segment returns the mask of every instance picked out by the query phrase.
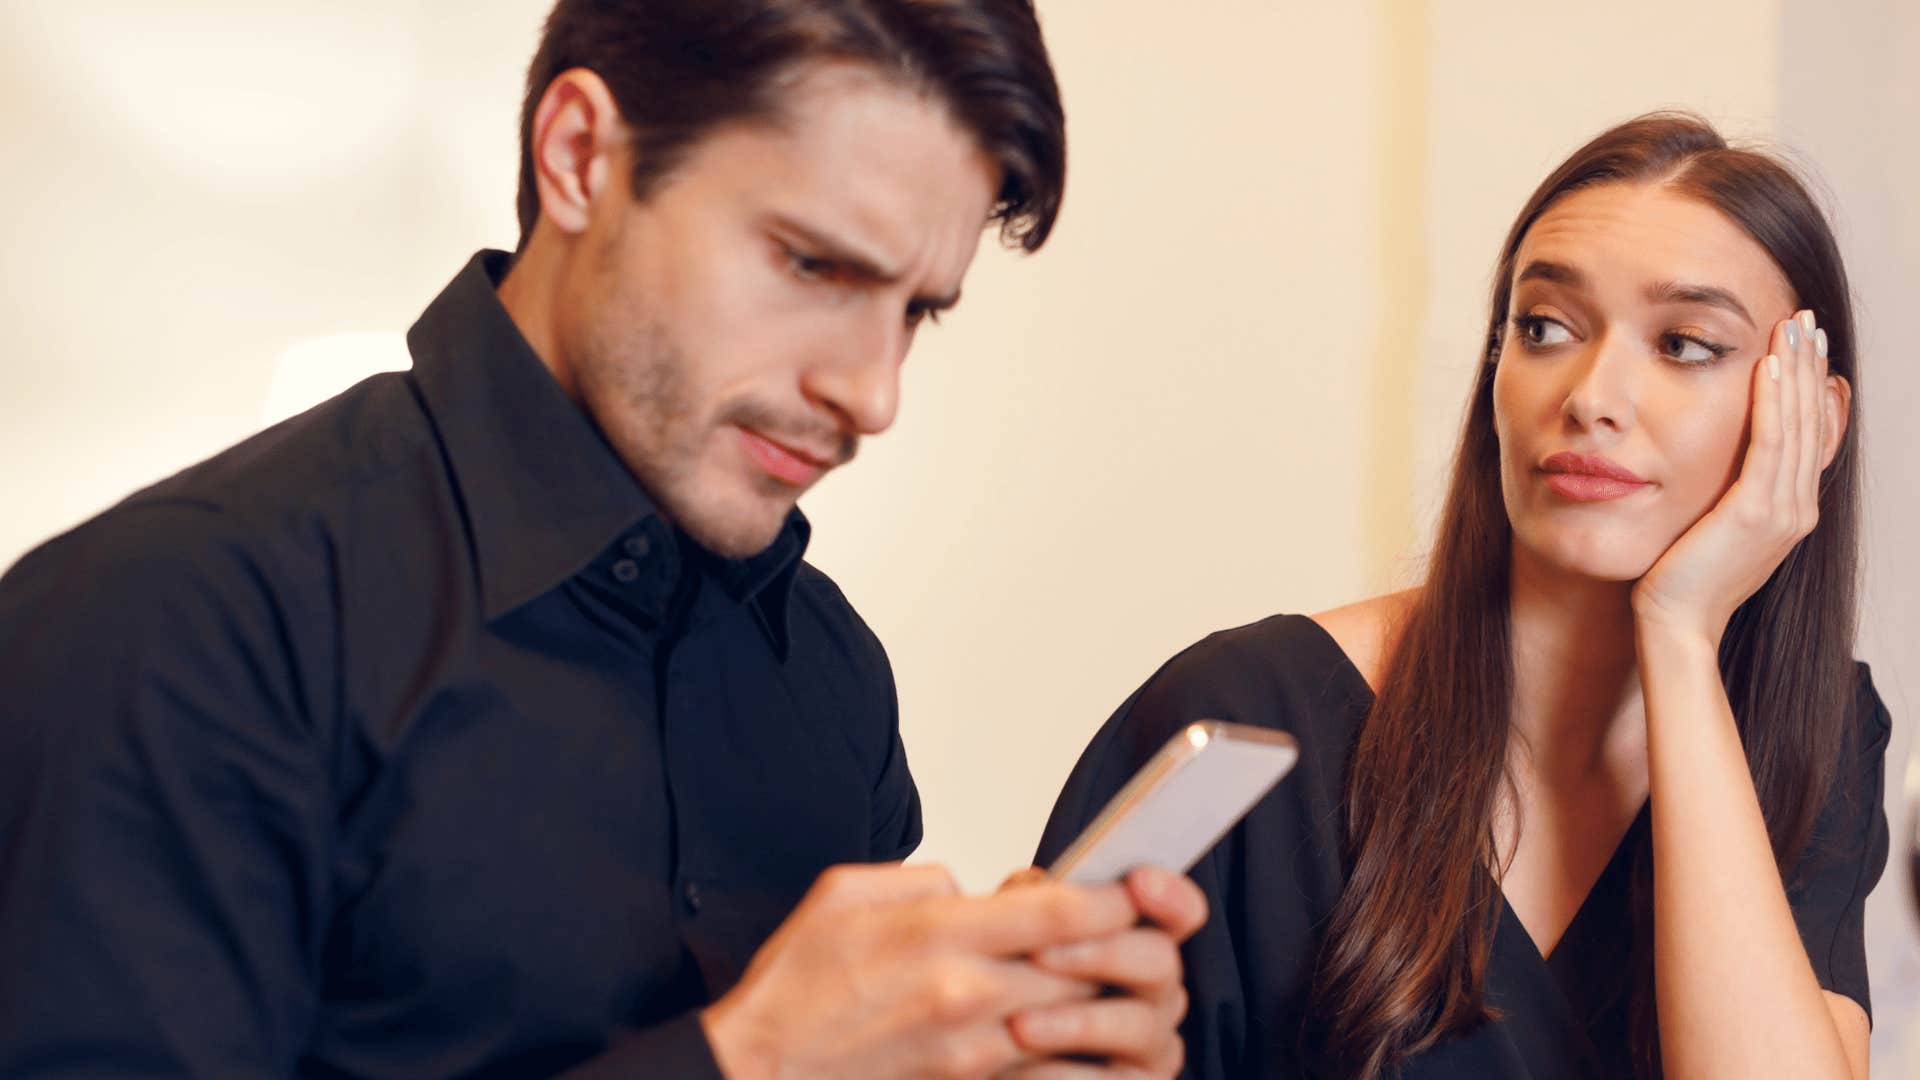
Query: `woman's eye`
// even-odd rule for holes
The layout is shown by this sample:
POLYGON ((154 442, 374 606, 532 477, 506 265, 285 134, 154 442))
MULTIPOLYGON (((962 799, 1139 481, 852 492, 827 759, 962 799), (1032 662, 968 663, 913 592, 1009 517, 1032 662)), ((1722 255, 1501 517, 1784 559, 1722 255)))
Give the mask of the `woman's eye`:
POLYGON ((1713 362, 1730 351, 1729 347, 1721 345, 1688 334, 1670 333, 1662 337, 1662 352, 1669 358, 1682 364, 1704 364, 1713 362))
POLYGON ((1572 340, 1572 332, 1557 320, 1537 315, 1524 315, 1514 319, 1515 329, 1530 347, 1543 348, 1563 344, 1572 340))

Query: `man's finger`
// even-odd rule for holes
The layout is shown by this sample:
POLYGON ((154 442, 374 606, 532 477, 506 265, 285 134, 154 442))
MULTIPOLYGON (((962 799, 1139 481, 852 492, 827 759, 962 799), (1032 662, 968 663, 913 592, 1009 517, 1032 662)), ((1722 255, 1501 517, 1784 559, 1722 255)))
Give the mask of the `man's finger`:
POLYGON ((1071 1062, 1054 1059, 1043 1059, 1019 1065, 1000 1074, 1001 1080, 1121 1080, 1135 1076, 1144 1077, 1148 1074, 1132 1070, 1121 1070, 1110 1066, 1071 1062))
POLYGON ((1047 880, 1046 871, 1036 866, 1030 866, 1010 874, 1000 885, 998 891, 1041 883, 1047 880))
POLYGON ((987 1009, 997 1020, 1019 1012, 1091 1000, 1100 994, 1100 984, 1073 976, 1045 970, 1023 960, 983 960, 992 990, 987 1009))
POLYGON ((1044 881, 982 897, 956 898, 929 906, 925 933, 940 940, 991 955, 1006 957, 1022 956, 1053 945, 1111 935, 1135 925, 1140 915, 1126 889, 1118 885, 1090 887, 1044 881))
POLYGON ((1183 942, 1203 925, 1208 915, 1208 907, 1205 894, 1190 878, 1160 868, 1147 866, 1136 869, 1127 878, 1127 887, 1143 917, 1165 930, 1177 942, 1183 942))
POLYGON ((1154 1007, 1136 998, 1116 997, 1026 1011, 1013 1017, 1009 1025, 1018 1043, 1031 1053, 1091 1055, 1113 1059, 1118 1064, 1143 1065, 1159 1058, 1177 1034, 1154 1007))
POLYGON ((1059 974, 1135 991, 1177 985, 1183 973, 1178 948, 1170 934, 1155 928, 1137 928, 1113 936, 1051 947, 1034 954, 1035 963, 1044 969, 1059 974))
POLYGON ((806 902, 818 908, 834 909, 959 895, 959 886, 946 867, 928 864, 908 866, 897 863, 836 865, 821 873, 807 895, 806 902))

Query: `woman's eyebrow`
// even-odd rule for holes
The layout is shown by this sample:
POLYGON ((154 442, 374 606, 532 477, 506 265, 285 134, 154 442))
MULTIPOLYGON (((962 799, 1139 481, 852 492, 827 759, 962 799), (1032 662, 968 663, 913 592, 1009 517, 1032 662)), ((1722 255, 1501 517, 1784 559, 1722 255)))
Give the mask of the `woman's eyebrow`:
MULTIPOLYGON (((1655 304, 1699 304, 1721 308, 1739 316, 1751 327, 1758 328, 1750 313, 1732 292, 1719 286, 1665 281, 1650 284, 1643 292, 1647 300, 1655 304)), ((1566 264, 1537 259, 1528 263, 1516 277, 1515 284, 1532 280, 1542 280, 1577 290, 1585 290, 1588 284, 1586 275, 1576 267, 1566 264)))
POLYGON ((1716 286, 1689 284, 1668 281, 1650 284, 1645 291, 1645 296, 1650 302, 1658 304, 1667 303, 1700 304, 1721 308, 1740 316, 1751 328, 1758 328, 1748 311, 1730 291, 1716 286))
POLYGON ((1586 285, 1586 277, 1580 270, 1569 265, 1540 259, 1536 259, 1529 262, 1516 277, 1515 284, 1533 280, 1542 280, 1566 286, 1575 289, 1584 289, 1586 285))

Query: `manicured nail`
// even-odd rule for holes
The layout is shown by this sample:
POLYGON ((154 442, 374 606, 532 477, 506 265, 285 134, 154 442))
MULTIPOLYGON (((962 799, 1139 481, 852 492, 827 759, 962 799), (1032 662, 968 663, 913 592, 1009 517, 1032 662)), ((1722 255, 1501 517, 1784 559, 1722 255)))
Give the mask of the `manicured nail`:
POLYGON ((1778 381, 1780 374, 1779 359, 1777 355, 1769 354, 1766 358, 1769 374, 1774 381, 1778 381))
POLYGON ((1827 359, 1829 347, 1827 333, 1822 329, 1815 329, 1814 334, 1814 343, 1818 358, 1827 359))
POLYGON ((1799 343, 1799 325, 1797 320, 1789 320, 1786 325, 1784 336, 1785 343, 1788 348, 1795 348, 1799 343))
POLYGON ((1815 329, 1815 318, 1811 310, 1803 310, 1797 314, 1804 330, 1810 333, 1815 329))

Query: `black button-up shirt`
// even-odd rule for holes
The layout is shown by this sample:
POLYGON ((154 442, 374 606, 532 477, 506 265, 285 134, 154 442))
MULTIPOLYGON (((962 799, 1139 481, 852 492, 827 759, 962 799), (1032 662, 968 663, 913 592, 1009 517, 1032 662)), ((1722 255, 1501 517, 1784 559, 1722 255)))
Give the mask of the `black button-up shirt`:
POLYGON ((664 521, 582 411, 563 395, 494 295, 507 257, 483 252, 460 273, 411 331, 412 372, 383 375, 148 490, 26 556, 0 582, 0 1075, 368 1076, 542 1075, 574 1068, 611 1075, 717 1075, 694 1010, 735 983, 752 953, 828 864, 902 858, 921 838, 919 805, 899 738, 891 673, 880 645, 828 578, 800 561, 808 528, 797 512, 768 552, 740 563, 713 558, 664 521))

